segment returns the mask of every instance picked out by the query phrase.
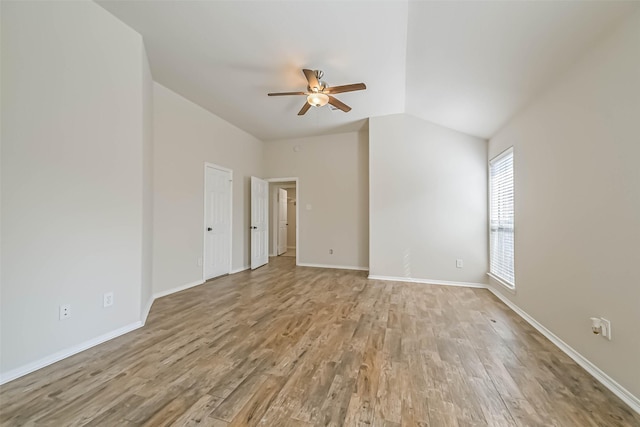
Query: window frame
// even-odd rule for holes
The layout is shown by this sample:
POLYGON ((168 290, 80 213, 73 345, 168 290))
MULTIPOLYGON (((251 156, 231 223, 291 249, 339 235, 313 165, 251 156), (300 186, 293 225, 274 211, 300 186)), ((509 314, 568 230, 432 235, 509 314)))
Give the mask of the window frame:
POLYGON ((515 292, 516 287, 515 272, 515 237, 516 233, 515 206, 515 162, 514 147, 510 146, 488 161, 488 206, 489 215, 488 220, 489 254, 489 266, 487 275, 495 280, 510 291, 515 292), (513 197, 513 263, 514 273, 513 282, 491 271, 491 259, 493 251, 491 221, 493 212, 492 207, 493 189, 491 173, 492 165, 510 155, 512 156, 512 175, 513 197))

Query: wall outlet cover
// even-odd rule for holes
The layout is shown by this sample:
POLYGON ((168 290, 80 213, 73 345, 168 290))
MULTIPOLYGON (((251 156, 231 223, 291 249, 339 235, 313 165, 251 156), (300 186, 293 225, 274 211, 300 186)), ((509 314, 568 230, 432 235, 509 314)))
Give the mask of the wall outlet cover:
POLYGON ((611 323, 608 319, 601 318, 600 321, 601 319, 602 336, 610 341, 612 338, 611 323))
POLYGON ((103 295, 103 307, 108 307, 113 305, 114 301, 114 293, 112 292, 108 292, 103 295))
POLYGON ((67 305, 60 305, 59 308, 59 320, 63 320, 67 319, 71 317, 71 309, 70 305, 66 304, 67 305))

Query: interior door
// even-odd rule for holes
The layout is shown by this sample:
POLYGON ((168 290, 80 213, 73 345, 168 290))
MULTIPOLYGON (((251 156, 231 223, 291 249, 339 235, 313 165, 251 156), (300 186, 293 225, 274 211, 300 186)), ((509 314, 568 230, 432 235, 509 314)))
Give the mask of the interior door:
POLYGON ((204 271, 204 279, 207 280, 211 278, 230 273, 231 229, 231 188, 232 182, 231 171, 220 169, 206 165, 205 170, 205 220, 204 271))
POLYGON ((268 263, 268 246, 269 242, 268 229, 268 182, 252 176, 251 181, 251 269, 255 269, 268 263))
POLYGON ((278 190, 278 248, 277 255, 281 255, 287 251, 287 194, 287 190, 280 188, 278 190))

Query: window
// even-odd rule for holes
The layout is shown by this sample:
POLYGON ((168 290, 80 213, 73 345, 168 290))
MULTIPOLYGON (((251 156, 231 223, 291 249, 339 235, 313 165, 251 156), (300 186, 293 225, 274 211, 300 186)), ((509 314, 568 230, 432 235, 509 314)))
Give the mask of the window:
POLYGON ((510 288, 515 288, 514 260, 514 179, 513 156, 513 146, 490 161, 489 166, 490 220, 490 269, 489 274, 510 288))

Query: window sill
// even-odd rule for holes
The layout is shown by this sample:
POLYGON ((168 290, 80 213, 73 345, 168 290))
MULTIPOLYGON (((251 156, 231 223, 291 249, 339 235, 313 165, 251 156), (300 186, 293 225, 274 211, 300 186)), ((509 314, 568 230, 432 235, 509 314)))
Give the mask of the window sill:
POLYGON ((502 279, 489 272, 486 274, 492 279, 498 283, 503 287, 509 292, 515 295, 516 294, 516 290, 515 286, 508 283, 502 279))

